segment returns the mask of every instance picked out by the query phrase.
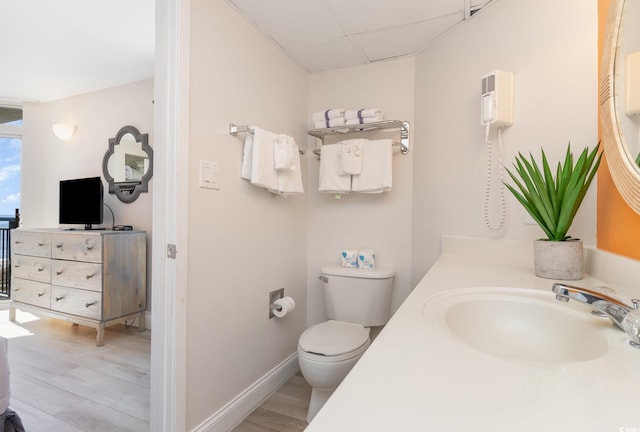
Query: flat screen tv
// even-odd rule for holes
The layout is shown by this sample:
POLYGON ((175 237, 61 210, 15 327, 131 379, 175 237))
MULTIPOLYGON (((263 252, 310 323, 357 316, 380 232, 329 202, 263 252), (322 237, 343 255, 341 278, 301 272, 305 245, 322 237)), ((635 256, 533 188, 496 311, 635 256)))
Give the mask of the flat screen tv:
POLYGON ((59 194, 59 224, 84 224, 84 229, 88 230, 93 229, 93 224, 101 224, 103 220, 103 185, 100 177, 87 178, 64 180, 60 181, 59 194))

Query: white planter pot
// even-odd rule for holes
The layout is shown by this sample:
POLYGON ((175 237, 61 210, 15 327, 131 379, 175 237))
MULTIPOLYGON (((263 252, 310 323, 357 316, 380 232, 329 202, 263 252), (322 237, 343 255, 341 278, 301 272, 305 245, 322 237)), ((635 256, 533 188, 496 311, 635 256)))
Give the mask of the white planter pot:
POLYGON ((583 255, 583 242, 578 239, 572 239, 564 241, 553 241, 541 239, 534 242, 534 253, 535 275, 541 277, 549 279, 566 280, 575 280, 582 279, 584 262, 583 255))

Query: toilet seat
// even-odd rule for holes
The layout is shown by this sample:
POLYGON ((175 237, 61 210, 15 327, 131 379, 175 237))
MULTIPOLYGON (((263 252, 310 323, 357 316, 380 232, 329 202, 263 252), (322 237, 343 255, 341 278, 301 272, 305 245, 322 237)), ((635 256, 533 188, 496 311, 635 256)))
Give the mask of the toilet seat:
POLYGON ((304 331, 299 340, 299 355, 311 360, 321 362, 337 362, 349 359, 362 354, 366 350, 370 343, 369 334, 370 329, 358 324, 330 320, 313 326, 304 331))

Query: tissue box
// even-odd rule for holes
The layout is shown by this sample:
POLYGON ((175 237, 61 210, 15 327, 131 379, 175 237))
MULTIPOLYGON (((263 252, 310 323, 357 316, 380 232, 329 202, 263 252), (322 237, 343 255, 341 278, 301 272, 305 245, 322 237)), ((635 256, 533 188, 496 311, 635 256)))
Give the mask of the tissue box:
POLYGON ((358 250, 357 262, 359 269, 371 269, 375 268, 375 254, 373 250, 358 250))
POLYGON ((356 268, 358 267, 357 256, 358 255, 357 250, 343 250, 341 254, 341 264, 343 267, 356 268))

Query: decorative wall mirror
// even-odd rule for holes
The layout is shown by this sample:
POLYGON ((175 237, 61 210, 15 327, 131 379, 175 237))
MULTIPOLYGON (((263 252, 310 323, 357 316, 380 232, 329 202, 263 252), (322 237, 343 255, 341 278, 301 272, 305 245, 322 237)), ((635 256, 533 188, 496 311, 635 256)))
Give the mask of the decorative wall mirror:
POLYGON ((135 201, 141 192, 148 192, 148 182, 153 173, 153 151, 148 142, 148 134, 140 134, 137 128, 130 126, 125 126, 119 130, 115 137, 109 139, 109 147, 103 158, 103 174, 109 186, 109 193, 115 194, 120 201, 127 203, 135 201))
POLYGON ((636 69, 634 74, 628 71, 640 66, 640 32, 636 24, 640 21, 640 3, 627 0, 611 0, 603 48, 601 70, 600 93, 602 140, 612 178, 621 195, 627 203, 636 213, 640 214, 640 168, 638 164, 638 156, 640 152, 640 106, 640 93, 636 93, 637 100, 627 95, 640 91, 640 69, 636 69))

